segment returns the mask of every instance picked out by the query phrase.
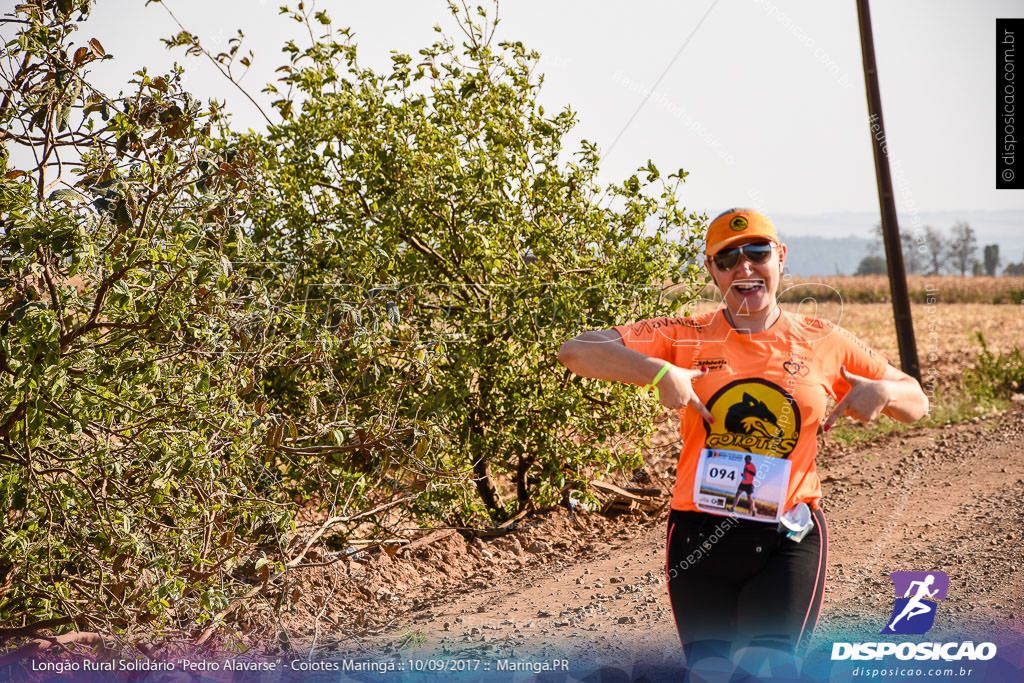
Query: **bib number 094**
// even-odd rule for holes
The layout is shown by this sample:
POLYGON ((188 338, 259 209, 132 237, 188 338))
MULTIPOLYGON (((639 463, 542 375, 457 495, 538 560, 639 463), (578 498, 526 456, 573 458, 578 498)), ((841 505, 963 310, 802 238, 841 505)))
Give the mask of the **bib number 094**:
POLYGON ((709 478, 717 480, 723 480, 736 481, 737 476, 737 472, 734 468, 720 467, 715 467, 713 466, 708 469, 708 474, 709 478))

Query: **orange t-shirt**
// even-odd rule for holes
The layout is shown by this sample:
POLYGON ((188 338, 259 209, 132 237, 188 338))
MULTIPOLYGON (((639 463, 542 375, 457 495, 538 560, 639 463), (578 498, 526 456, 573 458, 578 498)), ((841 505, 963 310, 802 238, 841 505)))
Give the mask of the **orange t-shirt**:
POLYGON ((785 509, 803 501, 815 509, 822 492, 814 461, 818 426, 826 416, 827 396, 839 401, 850 388, 839 372, 844 364, 848 372, 873 379, 881 379, 889 363, 846 330, 828 321, 784 312, 778 321, 765 332, 750 334, 734 331, 720 310, 694 317, 649 319, 615 328, 628 348, 665 360, 677 366, 694 369, 708 367, 708 374, 693 381, 694 390, 715 419, 710 425, 691 407, 680 410, 682 444, 672 501, 673 510, 697 510, 692 494, 701 449, 709 447, 787 458, 791 464, 785 509))

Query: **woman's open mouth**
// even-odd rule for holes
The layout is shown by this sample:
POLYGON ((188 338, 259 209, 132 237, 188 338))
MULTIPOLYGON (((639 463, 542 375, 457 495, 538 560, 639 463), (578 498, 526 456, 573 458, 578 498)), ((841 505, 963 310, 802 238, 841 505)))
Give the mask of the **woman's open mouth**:
POLYGON ((756 281, 740 281, 734 282, 732 286, 736 291, 742 295, 748 295, 758 293, 764 290, 764 283, 761 279, 756 281))

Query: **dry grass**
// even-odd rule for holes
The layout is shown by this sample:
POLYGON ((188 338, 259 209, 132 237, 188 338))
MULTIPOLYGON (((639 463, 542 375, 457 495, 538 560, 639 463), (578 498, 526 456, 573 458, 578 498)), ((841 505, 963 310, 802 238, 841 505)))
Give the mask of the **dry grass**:
MULTIPOLYGON (((912 304, 911 311, 918 351, 922 361, 931 353, 947 354, 968 352, 971 357, 976 356, 979 349, 974 337, 976 332, 982 332, 993 351, 1007 351, 1024 342, 1024 307, 992 304, 935 303, 931 304, 912 304)), ((787 304, 786 309, 828 319, 848 329, 869 345, 897 362, 899 357, 891 303, 847 304, 836 302, 823 302, 816 305, 787 304)))
MULTIPOLYGON (((1019 304, 1024 303, 1024 277, 1003 277, 911 276, 906 280, 911 301, 918 303, 964 303, 1019 304)), ((890 302, 889 279, 885 276, 839 276, 833 277, 800 278, 786 277, 780 287, 780 300, 787 302, 798 302, 810 299, 821 302, 874 303, 890 302)), ((710 283, 703 293, 704 298, 712 299, 718 296, 717 289, 710 283)))
MULTIPOLYGON (((911 300, 917 303, 964 303, 1015 304, 1024 303, 1024 277, 1003 277, 909 276, 906 281, 911 300)), ((890 301, 889 279, 885 276, 848 276, 850 277, 787 278, 782 285, 782 300, 787 301, 799 301, 810 298, 822 301, 841 301, 861 303, 880 303, 890 301)))

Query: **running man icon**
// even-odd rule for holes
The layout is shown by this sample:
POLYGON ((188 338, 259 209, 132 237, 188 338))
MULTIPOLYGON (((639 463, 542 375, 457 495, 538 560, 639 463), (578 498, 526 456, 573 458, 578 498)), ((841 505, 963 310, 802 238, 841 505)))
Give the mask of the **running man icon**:
POLYGON ((925 597, 933 597, 938 593, 937 589, 933 591, 928 589, 934 582, 934 576, 930 574, 922 581, 915 581, 911 583, 907 593, 904 597, 909 597, 910 599, 897 617, 888 625, 888 629, 895 632, 895 624, 903 618, 910 619, 916 616, 930 612, 934 610, 934 603, 928 604, 924 604, 921 600, 925 597), (915 594, 912 597, 909 592, 917 586, 915 594))
POLYGON ((881 633, 921 634, 929 630, 933 624, 937 605, 936 600, 944 600, 948 586, 948 576, 941 572, 892 572, 891 577, 898 597, 896 601, 891 621, 881 633))

